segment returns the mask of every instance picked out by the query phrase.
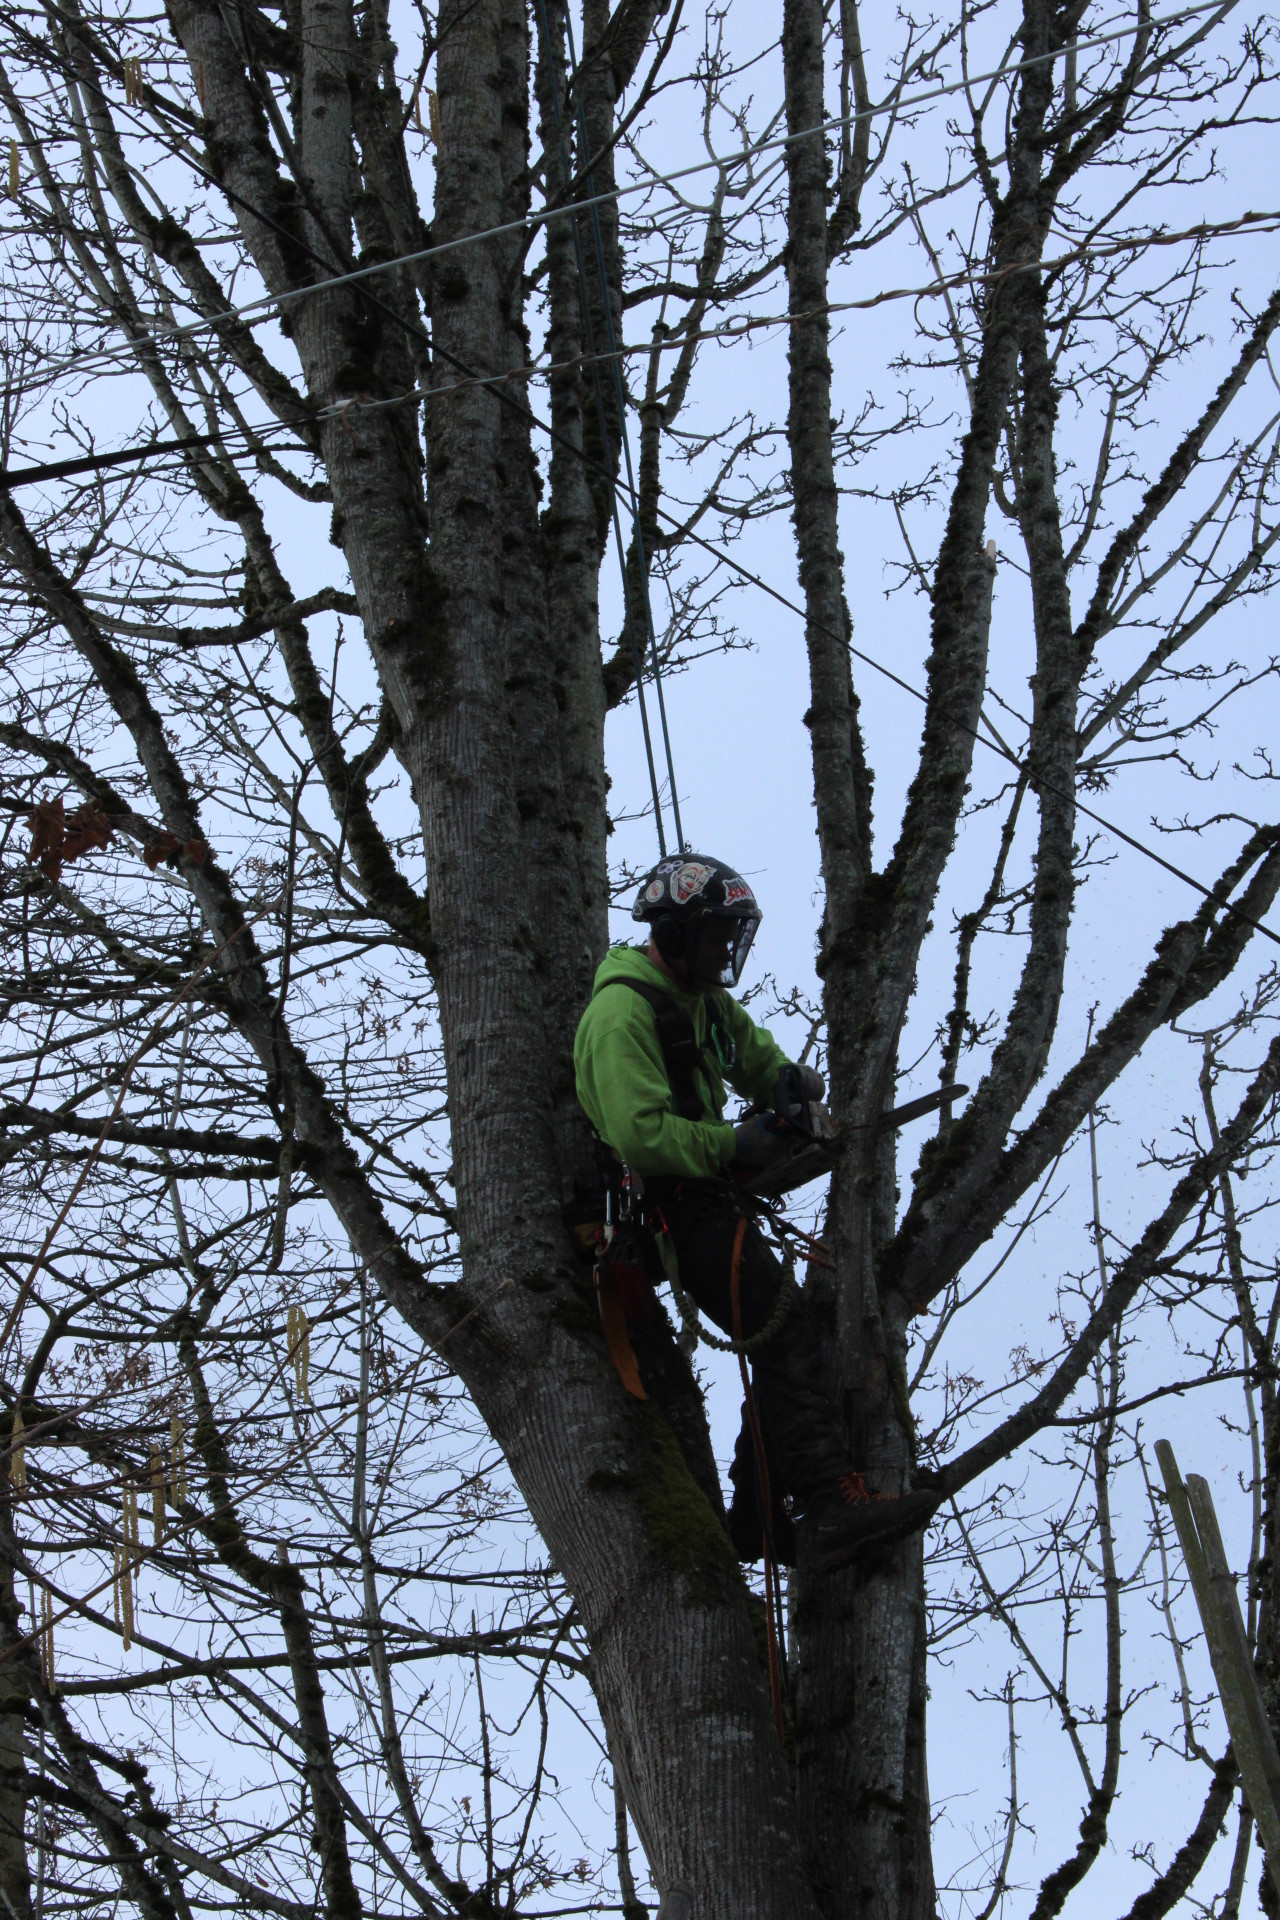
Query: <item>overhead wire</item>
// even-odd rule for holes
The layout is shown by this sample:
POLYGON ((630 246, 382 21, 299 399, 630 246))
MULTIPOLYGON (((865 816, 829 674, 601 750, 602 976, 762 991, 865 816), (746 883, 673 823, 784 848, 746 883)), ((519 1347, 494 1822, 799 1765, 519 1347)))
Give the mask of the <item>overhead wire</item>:
MULTIPOLYGON (((873 310, 900 299, 916 301, 965 287, 989 287, 1020 273, 1039 272, 1051 277, 1072 263, 1241 233, 1264 235, 1280 231, 1280 208, 1179 229, 1077 247, 1042 261, 1016 263, 994 272, 969 268, 910 287, 888 288, 856 299, 823 302, 781 314, 736 316, 719 325, 682 331, 674 329, 662 338, 617 345, 607 353, 596 347, 558 361, 533 360, 491 375, 471 371, 465 379, 429 386, 418 385, 379 399, 354 398, 306 410, 293 421, 278 418, 241 427, 224 425, 218 432, 168 441, 152 441, 102 454, 78 455, 21 469, 0 468, 0 488, 14 488, 165 456, 171 452, 243 438, 250 454, 261 441, 263 451, 294 452, 316 459, 314 451, 295 440, 285 447, 265 445, 267 436, 341 417, 370 413, 401 405, 451 396, 476 386, 499 387, 575 369, 590 370, 593 362, 684 351, 687 345, 721 341, 732 343, 769 328, 789 328, 818 317, 873 310)), ((78 369, 94 357, 90 354, 65 363, 78 369)))
MULTIPOLYGON (((1073 804, 1076 810, 1106 832, 1156 864, 1199 894, 1278 945, 1280 935, 1150 846, 1081 801, 1078 795, 1069 795, 1041 777, 1038 785, 1073 804)), ((736 558, 731 551, 686 526, 659 504, 655 508, 656 516, 667 523, 683 542, 687 540, 798 618, 832 638, 840 638, 819 621, 814 621, 804 607, 736 558)), ((924 706, 928 705, 928 694, 844 636, 843 642, 851 656, 924 706)), ((1019 772, 1024 768, 1018 754, 1001 739, 983 713, 982 720, 990 729, 992 738, 957 721, 959 728, 1019 772)), ((216 437, 206 435, 170 444, 170 450, 209 444, 216 437)), ((528 418, 544 432, 554 431, 528 409, 528 418)), ((67 466, 106 465, 111 455, 86 463, 62 463, 67 466)), ((475 376, 484 384, 508 376, 475 376)), ((456 389, 452 385, 433 390, 445 396, 456 389)), ((369 405, 392 405, 397 401, 386 401, 369 405)), ((0 473, 0 486, 5 486, 6 477, 0 473)), ((14 475, 15 482, 24 479, 23 475, 14 475)))
MULTIPOLYGON (((41 370, 46 380, 64 371, 85 370, 134 356, 139 345, 191 338, 260 312, 269 320, 277 307, 328 292, 401 267, 419 265, 466 246, 536 228, 556 218, 567 217, 710 170, 731 173, 765 152, 891 114, 900 116, 934 100, 993 80, 1010 79, 1034 67, 1062 59, 1070 49, 1064 48, 952 82, 948 82, 907 98, 828 119, 806 130, 763 138, 729 158, 710 158, 570 202, 545 207, 518 218, 334 274, 305 286, 264 294, 182 327, 164 328, 147 334, 147 339, 70 356, 41 370)), ((1147 22, 1151 34, 1207 12, 1214 14, 1205 31, 1237 6, 1240 0, 1197 0, 1197 4, 1147 22)), ((227 197, 279 231, 287 230, 241 199, 186 152, 184 162, 227 197)), ((1132 22, 1126 27, 1073 42, 1076 53, 1129 37, 1135 31, 1132 22)), ((176 112, 148 89, 156 111, 176 112)), ((297 235, 289 230, 288 239, 297 245, 297 235)))
MULTIPOLYGON (((683 528, 676 518, 658 505, 656 513, 685 538, 810 625, 845 644, 851 654, 927 707, 929 696, 869 654, 853 645, 848 636, 836 635, 821 622, 813 621, 807 610, 692 528, 683 528)), ((1039 776, 1036 783, 1047 792, 1052 792, 1103 829, 1171 874, 1212 903, 1280 946, 1280 935, 1245 912, 1233 902, 1199 880, 1114 823, 1082 803, 1076 793, 1067 794, 1039 776)), ((496 377, 479 375, 455 356, 438 346, 420 323, 410 320, 363 287, 362 295, 397 324, 426 341, 430 351, 439 353, 472 381, 497 384, 511 379, 510 372, 496 377)), ((619 482, 602 464, 593 460, 584 449, 567 440, 550 424, 541 420, 532 408, 517 401, 498 386, 498 398, 512 404, 533 425, 567 447, 588 466, 597 468, 616 493, 619 482)), ((985 721, 994 738, 989 738, 975 728, 959 723, 960 729, 1021 771, 1022 764, 1017 754, 1002 741, 990 722, 985 721)), ((1175 24, 1182 19, 1212 10, 1221 16, 1232 10, 1238 0, 1225 0, 1216 8, 1209 3, 1193 6, 1163 20, 1150 23, 1153 29, 1161 24, 1175 24)), ((265 223, 284 232, 273 219, 206 174, 217 188, 265 223)), ((812 137, 829 126, 846 124, 851 117, 846 116, 796 135, 779 137, 769 145, 783 145, 792 140, 812 137)), ((373 269, 366 269, 299 291, 299 296, 325 290, 326 285, 338 285, 347 280, 363 280, 373 269)), ((1060 50, 1057 54, 1037 57, 1016 67, 999 69, 987 78, 999 78, 1062 55, 1060 50)), ((543 218, 554 217, 558 212, 571 213, 590 206, 593 201, 587 200, 574 206, 551 209, 543 218)), ((324 259, 291 232, 288 237, 321 265, 324 259)), ((481 238, 502 231, 511 232, 525 223, 518 222, 487 230, 476 237, 481 238)), ((188 445, 213 443, 215 436, 191 436, 188 445)), ((1131 28, 1102 38, 1109 40, 1126 37, 1131 28)), ((598 202, 618 197, 617 192, 593 197, 598 202)), ((965 85, 971 86, 984 76, 969 78, 965 85)), ((795 324, 797 317, 787 316, 788 324, 795 324)), ((446 395, 453 389, 446 385, 441 391, 446 395)), ((613 357, 615 366, 619 357, 615 348, 613 357)), ((346 409, 326 409, 330 413, 346 409)), ((605 289, 605 307, 609 301, 605 289)))

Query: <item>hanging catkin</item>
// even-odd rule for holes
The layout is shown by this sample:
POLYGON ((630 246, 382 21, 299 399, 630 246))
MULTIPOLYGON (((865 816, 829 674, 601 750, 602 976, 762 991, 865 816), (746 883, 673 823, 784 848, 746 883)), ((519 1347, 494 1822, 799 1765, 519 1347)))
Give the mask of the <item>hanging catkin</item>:
POLYGON ((20 1410, 15 1410, 12 1432, 9 1468, 9 1476, 12 1487, 16 1490, 25 1488, 28 1484, 25 1459, 24 1428, 20 1410))
POLYGON ((309 1383, 309 1340, 310 1324, 304 1308, 298 1304, 290 1304, 287 1316, 287 1340, 288 1354, 293 1363, 297 1398, 303 1402, 310 1404, 309 1383))
POLYGON ((176 1509, 185 1504, 187 1497, 185 1442, 181 1421, 176 1413, 171 1418, 171 1499, 176 1509))
POLYGON ((123 1651, 128 1652, 132 1645, 134 1619, 132 1581, 129 1555, 125 1548, 117 1547, 115 1551, 113 1594, 113 1610, 115 1623, 121 1632, 123 1651))
POLYGON ((422 89, 418 88, 414 93, 412 107, 412 115, 414 123, 420 132, 429 137, 438 150, 441 145, 441 135, 438 96, 434 89, 426 89, 427 109, 427 123, 423 122, 421 108, 422 89))
POLYGON ((136 1583, 141 1559, 138 1518, 137 1486, 127 1475, 122 1482, 122 1526, 126 1564, 136 1583))
POLYGON ((123 64, 125 99, 127 105, 141 104, 143 83, 141 58, 137 56, 125 59, 123 64))
POLYGON ((165 1472, 163 1456, 159 1445, 152 1441, 149 1451, 154 1541, 156 1548, 163 1546, 165 1523, 165 1472))
POLYGON ((51 1694, 56 1694, 58 1690, 56 1681, 54 1661, 53 1605, 51 1595, 45 1587, 41 1589, 41 1622, 39 1634, 40 1658, 42 1673, 46 1687, 51 1694))

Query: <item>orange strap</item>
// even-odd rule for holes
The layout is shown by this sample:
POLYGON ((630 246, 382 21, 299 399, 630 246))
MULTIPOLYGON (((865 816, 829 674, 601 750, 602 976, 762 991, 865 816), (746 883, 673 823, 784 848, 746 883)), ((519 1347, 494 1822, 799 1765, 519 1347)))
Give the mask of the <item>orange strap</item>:
POLYGON ((647 1395, 640 1377, 636 1357, 629 1337, 619 1284, 610 1262, 603 1258, 594 1266, 598 1305, 609 1354, 627 1393, 638 1400, 647 1400, 647 1395))
MULTIPOLYGON (((780 1648, 781 1582, 771 1554, 768 1516, 772 1515, 772 1498, 766 1451, 745 1354, 739 1350, 738 1358, 744 1393, 744 1402, 754 1447, 763 1539, 769 1679, 775 1723, 780 1741, 785 1745, 780 1648)), ((747 1222, 746 1215, 739 1217, 733 1245, 730 1274, 730 1296, 733 1339, 741 1346, 743 1335, 740 1295, 742 1254, 747 1222)))

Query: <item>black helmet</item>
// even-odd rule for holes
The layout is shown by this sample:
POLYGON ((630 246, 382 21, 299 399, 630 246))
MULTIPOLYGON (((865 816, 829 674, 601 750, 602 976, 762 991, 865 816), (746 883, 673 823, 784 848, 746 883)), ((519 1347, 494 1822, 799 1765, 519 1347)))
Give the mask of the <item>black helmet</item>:
POLYGON ((691 963, 696 949, 699 924, 709 916, 733 923, 730 960, 718 984, 731 987, 738 983, 762 915, 751 887, 737 871, 710 856, 685 852, 665 858, 645 877, 632 910, 633 920, 649 923, 657 950, 668 964, 682 957, 691 963))

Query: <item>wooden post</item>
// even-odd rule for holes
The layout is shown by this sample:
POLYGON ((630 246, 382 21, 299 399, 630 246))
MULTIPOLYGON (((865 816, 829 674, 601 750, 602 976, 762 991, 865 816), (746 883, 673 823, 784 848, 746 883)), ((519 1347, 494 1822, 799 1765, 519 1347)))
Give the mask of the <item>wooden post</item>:
POLYGON ((1229 1568, 1208 1485, 1200 1475, 1189 1475, 1184 1485, 1170 1442, 1159 1440, 1155 1450, 1200 1616, 1234 1753, 1259 1833, 1273 1883, 1280 1897, 1280 1761, 1250 1653, 1235 1582, 1229 1568))

